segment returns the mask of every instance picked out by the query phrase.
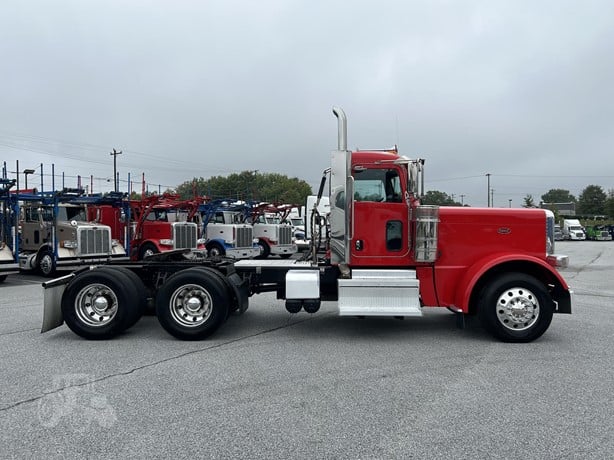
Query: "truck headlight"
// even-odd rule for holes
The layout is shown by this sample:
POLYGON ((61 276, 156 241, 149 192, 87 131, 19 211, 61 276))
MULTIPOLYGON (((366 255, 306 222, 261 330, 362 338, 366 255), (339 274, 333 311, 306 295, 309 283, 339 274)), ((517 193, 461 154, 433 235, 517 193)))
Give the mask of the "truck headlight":
POLYGON ((120 245, 119 241, 116 239, 112 239, 112 242, 111 240, 112 247, 116 247, 120 245))
POLYGON ((77 242, 78 241, 72 240, 63 240, 61 243, 61 247, 63 247, 69 249, 75 249, 78 247, 77 242))
POLYGON ((172 239, 161 239, 160 242, 161 245, 169 246, 173 246, 174 243, 172 239))
POLYGON ((204 245, 206 243, 206 239, 202 238, 198 239, 197 240, 197 245, 204 245))

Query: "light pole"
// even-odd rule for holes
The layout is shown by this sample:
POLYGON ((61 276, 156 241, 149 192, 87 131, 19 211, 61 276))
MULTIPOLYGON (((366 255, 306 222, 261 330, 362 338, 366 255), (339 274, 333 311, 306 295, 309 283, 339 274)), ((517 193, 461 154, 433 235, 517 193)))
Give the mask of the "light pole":
POLYGON ((512 206, 512 199, 508 199, 509 203, 509 208, 513 207, 512 206))
POLYGON ((491 207, 491 198, 490 193, 491 195, 490 184, 490 179, 491 173, 486 173, 487 179, 487 207, 491 207))
POLYGON ((27 180, 28 175, 36 173, 34 169, 24 169, 23 174, 24 172, 25 182, 25 190, 29 189, 28 188, 28 178, 27 180))

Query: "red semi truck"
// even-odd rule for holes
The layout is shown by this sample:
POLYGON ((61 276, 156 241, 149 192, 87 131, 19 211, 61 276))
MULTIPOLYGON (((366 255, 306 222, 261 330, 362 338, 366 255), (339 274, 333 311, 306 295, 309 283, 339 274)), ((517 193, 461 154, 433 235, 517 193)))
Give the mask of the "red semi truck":
POLYGON ((421 316, 426 309, 436 307, 450 309, 461 321, 467 315, 478 315, 489 332, 500 340, 511 342, 529 342, 541 336, 549 328, 554 313, 571 313, 572 292, 556 268, 567 264, 568 258, 554 253, 554 216, 549 210, 422 206, 420 200, 423 190, 424 161, 406 158, 393 151, 348 151, 346 119, 342 109, 333 108, 338 120, 338 148, 331 153, 331 166, 325 172, 319 191, 320 197, 329 176, 330 213, 327 221, 316 215, 312 222, 324 229, 327 251, 323 258, 312 247, 307 260, 247 260, 234 262, 219 258, 195 258, 193 254, 169 254, 169 258, 114 265, 82 271, 45 283, 45 307, 43 332, 65 323, 76 333, 90 339, 110 338, 135 323, 148 302, 154 303, 159 323, 171 334, 180 339, 191 340, 206 338, 221 326, 229 314, 245 312, 250 295, 273 290, 291 313, 318 311, 321 301, 336 301, 340 316, 377 316, 392 317, 421 316))
POLYGON ((91 219, 109 226, 112 230, 113 237, 125 242, 132 260, 140 260, 158 253, 180 249, 205 250, 204 240, 199 238, 199 225, 193 221, 202 200, 198 199, 188 200, 182 200, 179 196, 174 194, 165 193, 161 195, 152 195, 139 200, 130 200, 125 202, 123 207, 99 206, 91 207, 89 211, 91 219))

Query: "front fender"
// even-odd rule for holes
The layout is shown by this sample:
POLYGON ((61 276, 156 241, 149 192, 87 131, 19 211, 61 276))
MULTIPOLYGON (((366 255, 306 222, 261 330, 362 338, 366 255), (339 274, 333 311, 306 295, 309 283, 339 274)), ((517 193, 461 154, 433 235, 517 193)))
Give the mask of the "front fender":
POLYGON ((544 260, 535 257, 522 254, 500 254, 502 255, 489 256, 479 260, 467 269, 459 285, 463 287, 458 293, 456 297, 456 306, 466 313, 469 312, 471 297, 481 280, 491 272, 500 268, 504 271, 518 271, 529 272, 546 284, 554 284, 558 292, 569 292, 569 287, 560 273, 544 260))

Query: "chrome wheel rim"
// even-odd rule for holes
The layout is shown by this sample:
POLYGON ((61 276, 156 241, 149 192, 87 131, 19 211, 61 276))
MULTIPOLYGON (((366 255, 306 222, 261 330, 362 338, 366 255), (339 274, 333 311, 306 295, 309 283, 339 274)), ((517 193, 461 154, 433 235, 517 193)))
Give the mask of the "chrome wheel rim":
POLYGON ((196 327, 201 325, 207 321, 211 315, 213 303, 211 296, 208 291, 201 286, 196 284, 186 284, 175 290, 170 299, 169 306, 173 320, 184 327, 196 327))
POLYGON ((534 294, 530 290, 520 287, 515 287, 506 290, 499 296, 496 307, 497 317, 500 323, 506 328, 513 331, 522 331, 530 328, 538 321, 540 310, 539 302, 534 294))
POLYGON ((40 269, 43 274, 47 274, 51 273, 53 265, 53 261, 51 255, 49 254, 44 254, 41 258, 39 264, 40 269))
POLYGON ((209 255, 212 256, 216 257, 221 256, 221 252, 218 247, 214 247, 209 250, 209 255))
POLYGON ((87 286, 81 289, 75 299, 75 310, 80 321, 89 326, 96 327, 104 326, 110 323, 116 316, 118 309, 118 299, 114 292, 107 285, 95 283, 87 286))

